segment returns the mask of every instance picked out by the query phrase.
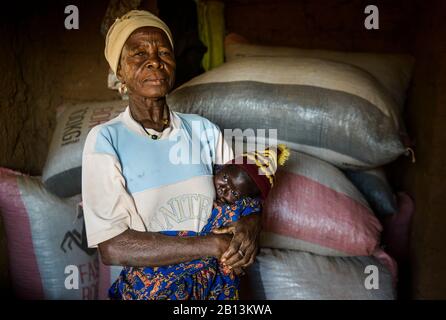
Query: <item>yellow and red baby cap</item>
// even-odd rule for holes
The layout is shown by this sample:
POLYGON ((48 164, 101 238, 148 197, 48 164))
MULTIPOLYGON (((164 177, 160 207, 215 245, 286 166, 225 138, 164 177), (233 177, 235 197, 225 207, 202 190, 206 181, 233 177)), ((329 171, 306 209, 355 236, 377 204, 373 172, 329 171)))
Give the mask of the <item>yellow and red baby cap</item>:
POLYGON ((256 150, 251 152, 244 153, 231 161, 229 163, 235 164, 241 167, 251 178, 255 182, 261 193, 261 198, 265 200, 274 184, 275 180, 275 175, 278 165, 284 165, 289 156, 289 149, 284 144, 280 144, 275 147, 269 147, 260 151, 256 150))

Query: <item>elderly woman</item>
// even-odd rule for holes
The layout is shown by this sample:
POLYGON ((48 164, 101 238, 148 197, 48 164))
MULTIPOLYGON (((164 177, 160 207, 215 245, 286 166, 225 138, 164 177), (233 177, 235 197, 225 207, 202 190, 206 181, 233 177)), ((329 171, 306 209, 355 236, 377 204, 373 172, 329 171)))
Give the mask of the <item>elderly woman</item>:
POLYGON ((207 235, 186 237, 165 235, 159 231, 178 230, 198 232, 203 228, 211 213, 215 192, 213 184, 213 168, 215 164, 222 164, 233 158, 233 154, 216 125, 197 115, 177 113, 169 109, 165 98, 174 85, 175 65, 172 36, 167 26, 157 17, 146 11, 131 11, 113 23, 107 34, 105 54, 107 60, 128 93, 130 105, 117 118, 93 128, 88 135, 83 154, 83 200, 85 220, 89 247, 98 247, 103 262, 108 265, 120 265, 130 267, 157 267, 185 262, 205 257, 212 257, 225 260, 225 264, 237 271, 253 263, 257 250, 257 239, 260 229, 260 215, 245 216, 219 234, 213 233, 207 235))

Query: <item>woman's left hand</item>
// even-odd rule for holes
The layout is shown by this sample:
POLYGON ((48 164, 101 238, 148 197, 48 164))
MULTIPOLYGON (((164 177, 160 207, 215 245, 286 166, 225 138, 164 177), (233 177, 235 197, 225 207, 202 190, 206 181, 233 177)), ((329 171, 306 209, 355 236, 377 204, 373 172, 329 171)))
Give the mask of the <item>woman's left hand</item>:
POLYGON ((233 236, 228 248, 221 258, 221 262, 233 268, 247 267, 253 263, 257 254, 258 248, 258 238, 261 228, 261 216, 258 214, 253 214, 248 216, 243 217, 239 220, 228 225, 228 226, 213 230, 213 233, 220 234, 226 234, 231 233, 233 236))

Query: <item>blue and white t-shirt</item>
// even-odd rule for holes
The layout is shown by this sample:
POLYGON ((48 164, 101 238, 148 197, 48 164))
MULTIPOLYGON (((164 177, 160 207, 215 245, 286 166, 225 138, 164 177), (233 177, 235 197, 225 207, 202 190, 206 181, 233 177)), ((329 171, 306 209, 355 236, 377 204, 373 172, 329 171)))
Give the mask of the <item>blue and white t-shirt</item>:
POLYGON ((198 115, 170 112, 170 125, 161 133, 146 128, 150 134, 155 134, 159 137, 155 141, 146 133, 139 123, 132 118, 129 107, 116 118, 95 127, 89 132, 84 148, 82 170, 82 196, 88 243, 90 247, 95 247, 100 243, 116 236, 128 229, 144 231, 186 230, 199 232, 206 223, 211 213, 215 192, 213 181, 213 165, 225 163, 233 158, 233 151, 224 140, 220 129, 208 120, 198 115))

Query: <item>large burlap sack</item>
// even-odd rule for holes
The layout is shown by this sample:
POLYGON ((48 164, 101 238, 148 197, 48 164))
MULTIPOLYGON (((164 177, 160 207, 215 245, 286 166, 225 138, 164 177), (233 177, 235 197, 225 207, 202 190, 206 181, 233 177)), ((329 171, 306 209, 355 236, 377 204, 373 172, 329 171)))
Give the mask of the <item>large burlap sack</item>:
POLYGON ((225 46, 225 53, 226 61, 231 61, 235 59, 251 57, 285 57, 308 58, 315 58, 350 64, 360 68, 368 72, 376 78, 390 93, 400 107, 403 106, 410 81, 414 63, 414 59, 411 55, 376 53, 350 52, 293 48, 294 47, 266 46, 244 43, 240 43, 240 39, 235 41, 226 41, 225 46))
POLYGON ((379 247, 382 227, 365 200, 361 194, 339 169, 326 162, 298 152, 291 151, 290 158, 284 167, 280 167, 276 174, 277 180, 265 203, 262 216, 263 222, 263 229, 260 239, 260 247, 291 249, 305 251, 327 256, 364 256, 373 255, 379 247))
POLYGON ((78 210, 79 196, 66 199, 61 199, 46 191, 38 177, 31 177, 0 167, 0 208, 6 232, 9 266, 9 270, 14 296, 21 299, 97 299, 99 268, 96 250, 87 248, 86 236, 82 213, 78 210))
POLYGON ((413 218, 415 213, 415 204, 413 199, 405 192, 398 192, 397 195, 398 211, 396 214, 382 217, 383 230, 382 239, 388 253, 392 255, 402 266, 402 268, 407 268, 410 264, 411 226, 413 222, 413 218))
POLYGON ((88 102, 63 106, 63 110, 57 119, 57 124, 53 135, 45 165, 43 169, 42 178, 44 184, 46 188, 55 194, 61 197, 69 197, 81 193, 81 174, 82 152, 86 137, 90 129, 99 124, 107 121, 115 117, 124 110, 128 102, 120 100, 115 101, 97 102, 88 102))
POLYGON ((372 257, 326 257, 304 252, 290 250, 263 249, 259 252, 255 263, 247 270, 252 299, 273 300, 279 299, 288 300, 392 300, 396 298, 393 282, 392 275, 379 261, 372 257), (377 278, 371 279, 372 273, 377 274, 377 278))
POLYGON ((390 185, 389 184, 384 171, 381 167, 374 169, 361 171, 347 170, 343 171, 349 179, 358 189, 366 199, 376 215, 383 216, 395 214, 398 210, 398 207, 395 194, 394 194, 390 185))
POLYGON ((256 58, 236 59, 194 78, 177 89, 167 97, 169 106, 174 110, 186 113, 197 113, 207 118, 224 129, 276 129, 279 140, 285 141, 292 148, 317 157, 343 168, 354 168, 359 169, 372 168, 392 161, 406 151, 401 139, 404 131, 397 103, 379 81, 369 73, 355 66, 326 60, 306 58, 256 58))

